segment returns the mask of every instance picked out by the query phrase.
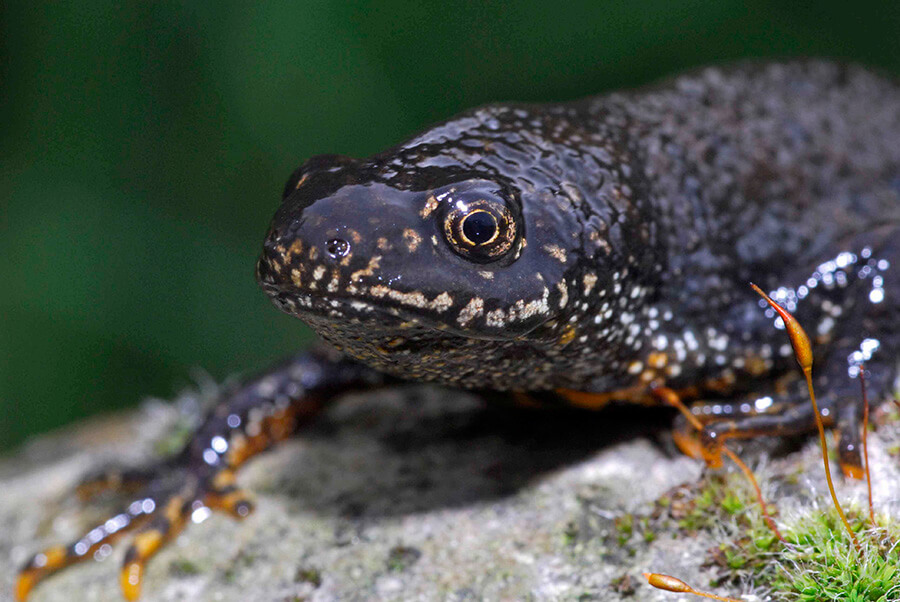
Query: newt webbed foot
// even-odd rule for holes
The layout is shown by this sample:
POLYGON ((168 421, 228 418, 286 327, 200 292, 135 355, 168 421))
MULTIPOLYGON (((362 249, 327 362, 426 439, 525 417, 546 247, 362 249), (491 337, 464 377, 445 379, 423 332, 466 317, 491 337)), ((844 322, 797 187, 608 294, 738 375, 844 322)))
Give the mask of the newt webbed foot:
MULTIPOLYGON (((86 532, 83 536, 66 546, 54 546, 34 555, 21 570, 15 589, 17 600, 25 600, 36 584, 61 569, 88 559, 102 560, 112 552, 112 545, 126 533, 137 532, 125 556, 119 579, 125 599, 134 600, 140 595, 144 566, 149 559, 183 530, 189 521, 202 522, 212 511, 223 511, 238 519, 246 518, 252 511, 253 506, 248 493, 235 486, 233 469, 223 467, 206 471, 193 467, 164 464, 153 471, 140 471, 140 480, 146 483, 131 501, 108 519, 86 532)), ((128 477, 139 473, 121 472, 122 479, 109 479, 115 472, 106 472, 102 481, 92 477, 84 482, 77 490, 80 496, 97 493, 100 487, 122 493, 133 493, 137 482, 128 477)))

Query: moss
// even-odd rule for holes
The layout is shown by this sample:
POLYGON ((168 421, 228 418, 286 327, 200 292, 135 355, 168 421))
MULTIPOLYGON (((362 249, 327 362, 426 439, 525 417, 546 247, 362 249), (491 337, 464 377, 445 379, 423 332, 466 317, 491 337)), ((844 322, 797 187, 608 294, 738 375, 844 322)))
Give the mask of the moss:
POLYGON ((733 491, 728 491, 721 502, 721 506, 724 511, 730 515, 734 515, 744 511, 746 507, 743 500, 733 491))
POLYGON ((681 486, 657 500, 652 516, 663 527, 668 527, 670 521, 674 521, 677 528, 684 535, 691 535, 701 531, 711 531, 716 529, 732 517, 738 517, 754 506, 755 500, 742 480, 742 475, 731 474, 727 475, 714 475, 695 484, 681 486))
POLYGON ((865 514, 850 509, 847 516, 865 548, 863 559, 856 552, 834 509, 812 512, 781 526, 789 546, 780 544, 755 510, 742 515, 740 534, 732 540, 723 542, 711 553, 710 564, 720 568, 719 583, 737 584, 748 579, 761 591, 768 593, 775 600, 807 602, 835 601, 868 602, 888 602, 900 600, 900 526, 882 519, 877 529, 870 529, 865 514))
POLYGON ((181 419, 169 430, 161 437, 153 442, 153 452, 160 457, 170 457, 175 455, 181 451, 195 430, 196 426, 186 419, 181 419))
POLYGON ((614 523, 617 536, 617 541, 620 546, 627 544, 634 532, 634 516, 631 514, 625 514, 615 519, 614 523))
POLYGON ((653 529, 649 517, 642 517, 639 522, 641 532, 643 541, 648 544, 653 542, 657 537, 656 533, 653 529))
POLYGON ((321 573, 318 569, 310 567, 299 567, 295 574, 295 581, 299 583, 309 583, 317 588, 321 585, 322 581, 321 573))
POLYGON ((855 550, 834 509, 827 512, 807 515, 786 529, 785 535, 792 548, 783 551, 780 560, 782 570, 776 573, 771 582, 771 587, 777 599, 810 602, 825 600, 849 600, 855 602, 886 602, 900 599, 900 552, 896 543, 900 540, 900 528, 882 518, 878 527, 871 530, 865 516, 857 512, 848 513, 851 524, 863 543, 865 550, 862 558, 855 550))
POLYGON ((563 544, 567 547, 574 546, 577 541, 579 533, 578 527, 574 521, 568 521, 563 532, 563 544))
POLYGON ((392 572, 401 572, 407 569, 417 562, 421 555, 421 551, 414 547, 402 546, 395 546, 389 552, 387 562, 388 570, 392 572))
POLYGON ((196 575, 201 573, 200 567, 192 561, 185 559, 176 559, 170 563, 169 568, 170 575, 181 577, 186 577, 196 575))

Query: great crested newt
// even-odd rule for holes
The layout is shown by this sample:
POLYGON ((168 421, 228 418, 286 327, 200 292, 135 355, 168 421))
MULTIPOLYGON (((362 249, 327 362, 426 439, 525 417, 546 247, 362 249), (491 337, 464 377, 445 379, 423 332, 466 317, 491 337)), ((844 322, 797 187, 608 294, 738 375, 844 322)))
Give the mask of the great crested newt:
POLYGON ((108 553, 113 540, 134 529, 119 580, 127 599, 138 597, 146 561, 186 526, 192 513, 205 508, 245 516, 253 509, 248 495, 235 485, 234 472, 245 460, 297 431, 332 400, 344 393, 409 380, 529 396, 540 403, 599 408, 611 401, 654 403, 654 390, 663 386, 697 402, 692 411, 705 424, 699 442, 680 437, 683 447, 715 464, 725 439, 806 432, 816 426, 804 394, 783 377, 795 368, 781 321, 747 285, 752 280, 797 317, 813 336, 821 416, 839 434, 839 462, 850 477, 861 474, 859 372, 864 365, 871 396, 885 396, 897 375, 900 320, 900 84, 859 66, 806 60, 704 68, 640 89, 557 104, 495 104, 464 112, 368 159, 326 155, 310 158, 289 177, 257 265, 257 281, 277 308, 308 323, 331 347, 304 352, 224 393, 181 453, 146 469, 113 470, 87 478, 81 492, 112 488, 128 491, 133 502, 76 541, 37 553, 21 570, 15 595, 22 601, 37 582, 67 565, 108 553))

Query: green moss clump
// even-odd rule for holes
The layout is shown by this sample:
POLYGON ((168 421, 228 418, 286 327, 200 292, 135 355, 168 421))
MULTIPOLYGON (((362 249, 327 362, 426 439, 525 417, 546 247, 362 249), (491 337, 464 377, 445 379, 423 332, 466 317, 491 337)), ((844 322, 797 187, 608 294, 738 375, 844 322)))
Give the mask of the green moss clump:
POLYGON ((769 585, 777 599, 805 602, 816 602, 828 600, 847 600, 853 602, 888 602, 900 600, 900 530, 897 525, 884 522, 872 530, 865 516, 853 511, 848 517, 865 548, 863 558, 856 552, 834 509, 827 512, 808 515, 787 529, 784 535, 793 548, 783 550, 778 561, 781 566, 769 585))
POLYGON ((616 518, 614 522, 617 535, 617 541, 620 546, 627 544, 634 532, 634 516, 631 514, 626 514, 617 518, 616 518))

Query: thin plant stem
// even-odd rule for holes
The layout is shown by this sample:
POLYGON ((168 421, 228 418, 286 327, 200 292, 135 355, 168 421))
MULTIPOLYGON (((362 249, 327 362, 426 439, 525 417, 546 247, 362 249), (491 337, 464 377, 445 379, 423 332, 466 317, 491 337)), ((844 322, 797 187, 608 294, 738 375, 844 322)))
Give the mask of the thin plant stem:
POLYGON ((861 557, 864 554, 861 544, 853 531, 837 498, 833 483, 827 449, 827 442, 823 423, 814 392, 812 380, 812 371, 813 357, 811 344, 808 335, 796 319, 754 283, 749 284, 759 295, 763 297, 782 319, 790 339, 797 361, 801 368, 805 377, 816 424, 818 430, 827 484, 835 507, 846 530, 855 548, 861 557))
POLYGON ((867 391, 865 375, 865 365, 859 365, 859 375, 862 393, 864 409, 863 412, 863 426, 862 441, 866 480, 867 484, 869 515, 872 526, 876 526, 872 494, 872 490, 868 450, 868 430, 870 406, 867 391))
POLYGON ((649 584, 655 588, 671 592, 691 594, 697 596, 722 602, 742 602, 740 599, 720 596, 710 593, 697 590, 692 587, 683 581, 669 575, 654 573, 643 573, 649 584))

